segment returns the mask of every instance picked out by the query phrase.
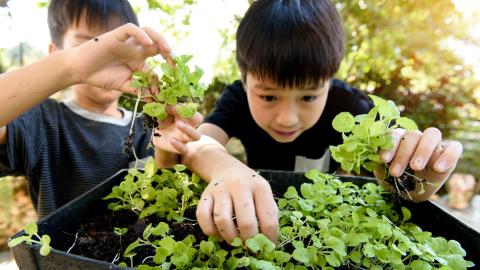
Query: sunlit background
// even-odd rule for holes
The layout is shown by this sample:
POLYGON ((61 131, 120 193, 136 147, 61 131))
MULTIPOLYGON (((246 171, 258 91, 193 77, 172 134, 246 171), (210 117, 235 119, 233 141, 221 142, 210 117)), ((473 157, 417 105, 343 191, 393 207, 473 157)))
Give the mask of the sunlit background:
MULTIPOLYGON (((414 118, 421 127, 434 126, 441 128, 447 138, 460 140, 466 149, 457 169, 458 173, 473 175, 479 182, 480 174, 480 73, 480 0, 403 0, 364 0, 360 1, 332 0, 336 5, 344 21, 347 40, 347 52, 337 77, 368 92, 394 100, 400 107, 405 115, 414 118)), ((147 0, 130 0, 138 14, 140 25, 152 27, 165 36, 176 54, 194 54, 192 62, 206 71, 203 80, 210 85, 210 96, 202 112, 208 113, 225 84, 238 77, 233 55, 235 30, 241 17, 252 1, 244 0, 147 0)), ((50 39, 46 22, 48 0, 0 0, 0 73, 32 62, 46 55, 50 39)), ((12 227, 1 214, 12 204, 6 203, 11 196, 5 196, 0 202, 0 231, 12 227)), ((0 177, 0 194, 6 194, 2 189, 2 180, 0 177)))

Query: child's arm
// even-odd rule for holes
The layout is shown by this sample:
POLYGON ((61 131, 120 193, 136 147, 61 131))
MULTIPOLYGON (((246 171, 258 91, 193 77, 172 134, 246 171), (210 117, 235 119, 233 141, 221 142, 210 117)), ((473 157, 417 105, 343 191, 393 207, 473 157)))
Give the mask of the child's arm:
POLYGON ((202 194, 196 213, 199 224, 205 234, 219 236, 230 243, 235 237, 239 236, 244 239, 248 239, 260 231, 273 241, 278 241, 278 210, 269 184, 266 180, 253 170, 228 153, 221 144, 206 135, 202 135, 202 138, 198 141, 188 143, 188 154, 181 160, 190 169, 198 174, 209 183, 207 187, 202 194))
MULTIPOLYGON (((463 151, 462 144, 456 141, 443 141, 441 132, 436 128, 427 128, 424 132, 416 131, 406 132, 402 129, 395 129, 392 133, 394 148, 389 151, 384 151, 380 152, 382 160, 386 163, 390 163, 389 170, 389 174, 395 177, 400 177, 408 166, 414 171, 415 175, 427 182, 423 184, 425 192, 421 194, 417 194, 421 187, 418 183, 415 190, 409 193, 413 201, 421 201, 428 200, 445 182, 455 168, 458 161, 463 151)), ((377 178, 383 179, 381 169, 375 171, 377 178)), ((379 182, 384 186, 389 186, 381 181, 379 182)))
MULTIPOLYGON (((206 123, 201 125, 198 129, 203 134, 200 140, 188 140, 186 128, 191 129, 191 125, 184 125, 179 127, 177 117, 175 123, 156 131, 163 135, 153 140, 157 152, 168 152, 170 148, 175 148, 174 152, 182 154, 182 162, 192 171, 196 173, 209 183, 202 195, 197 210, 197 218, 202 231, 208 235, 216 235, 230 242, 237 236, 248 239, 260 231, 273 241, 277 241, 278 235, 278 210, 270 186, 266 180, 254 171, 228 153, 223 146, 229 139, 228 135, 218 126, 206 123), (170 140, 176 136, 185 140, 170 140)), ((164 162, 158 165, 164 166, 164 162)))
MULTIPOLYGON (((134 93, 134 89, 129 86, 132 71, 146 69, 144 62, 145 58, 161 53, 167 60, 171 61, 170 50, 164 39, 156 32, 148 28, 140 28, 132 24, 126 24, 72 49, 59 51, 54 53, 35 63, 18 69, 14 71, 0 75, 0 123, 0 129, 5 130, 4 126, 24 112, 45 99, 52 94, 73 84, 84 83, 97 86, 106 89, 111 89, 134 93)), ((2 140, 2 131, 0 130, 0 143, 2 140)))

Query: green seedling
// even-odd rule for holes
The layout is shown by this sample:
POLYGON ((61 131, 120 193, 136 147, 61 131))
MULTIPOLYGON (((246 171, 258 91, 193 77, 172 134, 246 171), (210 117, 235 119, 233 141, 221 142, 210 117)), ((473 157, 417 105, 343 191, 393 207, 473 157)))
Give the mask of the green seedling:
POLYGON ((50 253, 51 249, 50 244, 51 240, 50 236, 45 234, 41 236, 38 233, 38 228, 37 223, 33 222, 29 223, 25 226, 24 232, 25 230, 25 235, 12 239, 8 242, 8 246, 11 248, 18 245, 22 243, 26 243, 31 246, 33 243, 41 245, 40 252, 41 256, 46 256, 50 253))
POLYGON ((342 133, 343 143, 337 146, 330 146, 332 157, 341 164, 342 171, 360 173, 362 168, 372 173, 376 168, 383 168, 384 181, 393 186, 399 195, 404 196, 416 188, 416 183, 420 184, 419 194, 424 192, 424 183, 430 183, 414 175, 409 168, 404 173, 401 177, 392 177, 388 172, 388 164, 384 164, 380 157, 379 150, 391 150, 393 147, 393 140, 390 134, 395 128, 403 128, 409 131, 418 130, 416 123, 412 120, 406 117, 401 117, 400 112, 392 100, 385 100, 370 94, 375 106, 368 113, 355 116, 347 112, 342 112, 335 117, 332 123, 334 129, 342 133))

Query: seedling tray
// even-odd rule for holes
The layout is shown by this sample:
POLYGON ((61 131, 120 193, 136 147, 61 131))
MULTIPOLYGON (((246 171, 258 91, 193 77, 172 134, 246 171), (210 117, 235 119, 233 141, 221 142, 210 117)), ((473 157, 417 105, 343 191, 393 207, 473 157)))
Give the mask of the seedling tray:
MULTIPOLYGON (((21 244, 11 248, 19 269, 59 270, 72 269, 125 269, 110 263, 68 253, 54 248, 61 243, 74 243, 75 236, 69 232, 76 231, 82 222, 90 217, 97 215, 104 211, 108 204, 101 199, 110 193, 111 189, 123 180, 128 171, 123 169, 88 192, 39 220, 38 224, 39 234, 48 234, 52 239, 52 250, 48 256, 41 256, 39 252, 41 246, 21 244)), ((447 212, 431 201, 416 203, 405 201, 401 203, 412 211, 412 222, 420 226, 423 230, 430 231, 435 236, 442 236, 448 239, 458 240, 467 253, 466 259, 474 262, 476 266, 480 266, 480 233, 447 212)), ((270 171, 262 170, 258 172, 269 181, 274 193, 281 194, 291 185, 299 187, 306 179, 302 173, 298 173, 282 171, 270 171)), ((341 176, 341 181, 349 181, 361 186, 368 182, 374 182, 375 180, 367 177, 341 176)), ((22 231, 13 236, 13 238, 21 236, 26 232, 22 231)))

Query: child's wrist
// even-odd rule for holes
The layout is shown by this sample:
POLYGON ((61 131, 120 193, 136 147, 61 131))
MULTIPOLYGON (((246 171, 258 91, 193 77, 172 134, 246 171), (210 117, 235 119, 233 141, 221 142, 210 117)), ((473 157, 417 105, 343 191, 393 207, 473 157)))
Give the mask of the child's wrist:
POLYGON ((80 78, 79 73, 74 70, 78 70, 79 69, 75 67, 79 59, 75 59, 75 48, 72 49, 64 50, 60 50, 53 53, 58 53, 62 59, 63 61, 62 69, 63 73, 63 77, 64 81, 67 81, 69 85, 71 85, 78 84, 82 82, 80 78))

